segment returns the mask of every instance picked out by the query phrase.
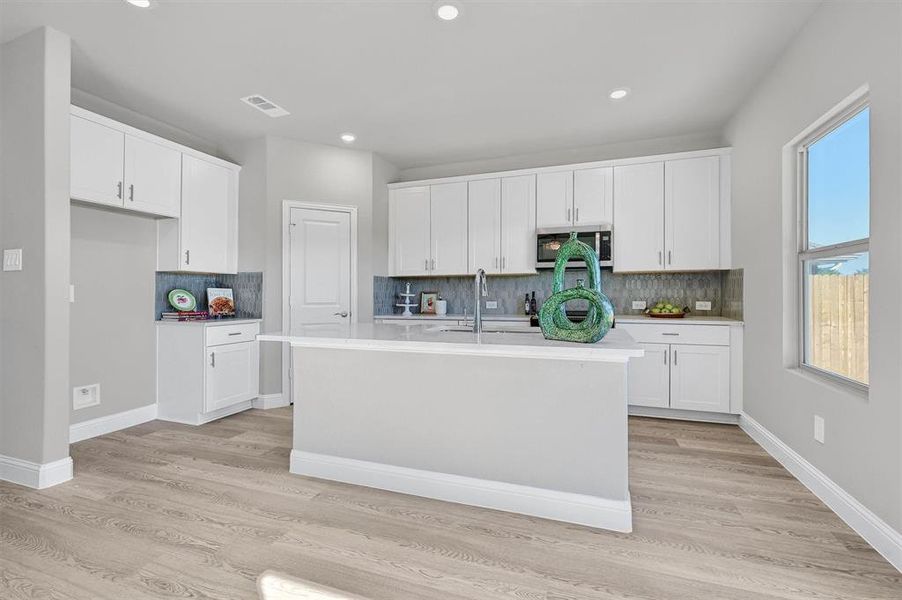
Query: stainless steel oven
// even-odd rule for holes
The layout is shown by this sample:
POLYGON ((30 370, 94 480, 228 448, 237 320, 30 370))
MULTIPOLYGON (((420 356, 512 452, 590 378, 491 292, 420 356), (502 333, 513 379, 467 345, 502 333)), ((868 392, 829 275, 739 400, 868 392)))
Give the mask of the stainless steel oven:
MULTIPOLYGON (((536 268, 541 269, 554 267, 558 251, 569 238, 571 232, 575 231, 578 239, 593 248, 598 256, 600 267, 613 266, 612 253, 612 231, 608 228, 593 226, 585 226, 579 227, 575 226, 565 228, 537 229, 537 251, 536 268)), ((571 258, 571 261, 580 262, 580 260, 571 258)))

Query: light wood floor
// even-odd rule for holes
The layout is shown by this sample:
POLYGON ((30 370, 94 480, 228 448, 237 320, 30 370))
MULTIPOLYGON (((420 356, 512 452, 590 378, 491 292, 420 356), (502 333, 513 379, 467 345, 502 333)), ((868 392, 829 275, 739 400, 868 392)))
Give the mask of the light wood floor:
POLYGON ((620 534, 294 476, 287 473, 291 425, 289 409, 247 412, 199 428, 156 422, 72 445, 76 474, 74 481, 40 492, 0 482, 0 598, 255 598, 254 581, 267 568, 374 599, 477 599, 560 600, 617 598, 677 600, 795 598, 902 599, 902 576, 736 427, 639 419, 631 419, 631 486, 636 531, 620 534))

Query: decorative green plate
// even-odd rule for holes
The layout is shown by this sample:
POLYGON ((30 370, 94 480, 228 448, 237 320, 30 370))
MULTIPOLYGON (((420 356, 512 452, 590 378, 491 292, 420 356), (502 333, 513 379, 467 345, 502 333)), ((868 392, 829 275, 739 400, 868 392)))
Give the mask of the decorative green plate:
POLYGON ((193 311, 197 305, 196 297, 188 291, 183 289, 174 289, 168 293, 168 300, 171 306, 178 311, 193 311))

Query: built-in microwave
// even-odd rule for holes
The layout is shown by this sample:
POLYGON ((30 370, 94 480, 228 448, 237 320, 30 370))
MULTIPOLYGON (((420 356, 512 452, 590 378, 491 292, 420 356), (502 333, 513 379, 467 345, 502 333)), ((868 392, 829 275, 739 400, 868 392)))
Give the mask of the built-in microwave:
MULTIPOLYGON (((569 238, 571 232, 577 232, 577 239, 585 243, 595 251, 599 258, 600 267, 613 266, 612 253, 612 233, 610 228, 594 226, 575 226, 569 227, 542 229, 537 229, 537 248, 536 269, 554 268, 558 252, 561 247, 569 238)), ((570 258, 571 262, 580 262, 580 258, 570 258)))

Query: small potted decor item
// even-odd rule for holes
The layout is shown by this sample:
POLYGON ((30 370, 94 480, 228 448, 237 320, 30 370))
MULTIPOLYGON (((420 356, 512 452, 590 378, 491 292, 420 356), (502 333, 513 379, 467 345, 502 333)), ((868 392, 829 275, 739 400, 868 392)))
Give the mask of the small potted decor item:
POLYGON ((229 288, 207 288, 208 309, 210 316, 215 318, 226 317, 235 317, 235 305, 233 295, 233 290, 229 288))
POLYGON ((438 298, 438 292, 421 292, 420 299, 420 314, 435 315, 436 313, 436 305, 438 298))
POLYGON ((650 317, 659 318, 684 318, 686 314, 690 312, 690 308, 688 306, 681 308, 677 304, 664 301, 661 301, 645 311, 645 314, 650 317))

